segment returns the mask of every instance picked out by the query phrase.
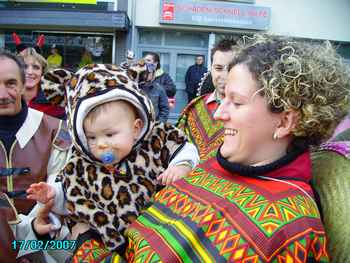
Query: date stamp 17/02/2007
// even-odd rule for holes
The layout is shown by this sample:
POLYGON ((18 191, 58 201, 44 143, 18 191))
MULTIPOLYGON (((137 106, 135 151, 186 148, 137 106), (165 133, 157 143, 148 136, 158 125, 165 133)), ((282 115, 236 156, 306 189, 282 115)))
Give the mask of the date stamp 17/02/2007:
POLYGON ((13 250, 65 250, 75 250, 77 244, 76 240, 43 240, 14 240, 11 242, 11 246, 13 250))

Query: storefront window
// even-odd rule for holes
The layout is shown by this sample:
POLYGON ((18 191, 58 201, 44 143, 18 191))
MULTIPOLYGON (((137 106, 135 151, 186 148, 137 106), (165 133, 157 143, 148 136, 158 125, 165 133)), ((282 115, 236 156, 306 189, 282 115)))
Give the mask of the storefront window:
POLYGON ((141 30, 139 31, 140 37, 140 44, 157 45, 161 44, 162 36, 162 32, 158 31, 150 30, 141 30))
POLYGON ((207 48, 208 46, 208 34, 206 33, 194 32, 188 32, 176 31, 174 32, 165 32, 165 45, 170 46, 168 45, 175 46, 183 46, 190 47, 203 48, 207 48))
POLYGON ((174 46, 192 47, 201 48, 208 48, 208 33, 195 32, 173 31, 162 31, 146 29, 139 29, 139 44, 149 45, 174 46))
MULTIPOLYGON (((45 38, 45 44, 42 49, 42 54, 46 59, 50 54, 53 44, 57 49, 63 60, 62 67, 70 70, 75 71, 86 64, 91 63, 112 63, 112 50, 113 36, 109 35, 95 35, 64 33, 56 33, 46 32, 44 33, 32 31, 25 32, 16 32, 20 37, 23 43, 31 45, 35 42, 39 34, 44 34, 45 38)), ((5 48, 15 52, 15 45, 12 36, 12 32, 5 32, 5 48)))

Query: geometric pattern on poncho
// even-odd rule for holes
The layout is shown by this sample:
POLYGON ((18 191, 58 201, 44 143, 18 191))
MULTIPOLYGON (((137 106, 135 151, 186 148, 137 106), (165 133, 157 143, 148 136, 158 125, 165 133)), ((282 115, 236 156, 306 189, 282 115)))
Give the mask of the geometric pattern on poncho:
POLYGON ((73 256, 70 262, 75 263, 124 263, 126 262, 119 254, 111 252, 101 241, 98 241, 94 239, 90 239, 85 241, 84 242, 78 249, 73 256))
MULTIPOLYGON (((271 236, 283 226, 303 217, 319 218, 320 216, 316 205, 314 201, 304 195, 296 195, 271 201, 271 197, 275 199, 275 196, 264 196, 257 193, 253 190, 241 184, 238 184, 209 174, 199 167, 196 171, 192 172, 192 177, 184 179, 190 184, 203 189, 227 200, 232 203, 245 214, 247 218, 254 222, 267 237, 271 236)), ((191 205, 190 201, 183 200, 182 202, 191 205)), ((176 197, 178 205, 181 197, 176 197)), ((160 199, 159 202, 164 201, 160 199)), ((169 203, 167 205, 169 208, 169 203)))
POLYGON ((76 263, 84 262, 99 263, 104 259, 106 258, 108 250, 104 247, 103 243, 101 243, 93 239, 91 240, 86 240, 79 248, 75 253, 73 257, 71 262, 76 263))
POLYGON ((191 259, 192 262, 307 262, 311 258, 324 262, 328 262, 325 237, 323 229, 318 230, 317 227, 311 227, 300 233, 295 224, 302 224, 309 221, 319 220, 319 214, 314 202, 303 195, 296 195, 272 200, 268 193, 264 196, 245 186, 208 174, 203 170, 198 168, 190 177, 185 178, 186 183, 197 186, 193 189, 206 190, 201 193, 183 188, 179 192, 174 186, 169 186, 156 194, 154 198, 154 204, 143 213, 134 224, 137 228, 132 228, 128 230, 130 245, 134 249, 131 258, 137 262, 158 262, 160 258, 156 251, 169 254, 174 261, 179 262, 191 259), (233 205, 229 206, 223 202, 215 202, 215 196, 210 203, 200 197, 202 193, 212 194, 224 199, 233 205), (255 236, 249 236, 250 228, 255 228, 255 236), (141 237, 137 229, 141 229, 147 238, 141 237), (283 238, 285 232, 289 239, 283 238), (182 246, 189 243, 190 248, 182 246), (228 215, 234 215, 231 220, 228 215), (152 236, 152 246, 149 242, 152 236), (223 211, 227 212, 224 218, 223 211), (278 236, 282 238, 272 239, 278 236), (156 250, 154 244, 158 244, 156 250), (190 198, 195 196, 196 200, 190 198), (242 223, 238 226, 236 222, 242 223))
MULTIPOLYGON (((218 148, 223 142, 223 133, 224 135, 223 122, 215 120, 213 116, 215 112, 209 109, 206 103, 207 97, 199 97, 190 103, 191 104, 185 108, 181 115, 177 124, 177 127, 184 130, 189 139, 197 148, 199 152, 201 162, 215 156, 218 148)), ((218 106, 216 102, 211 102, 211 104, 215 103, 216 106, 211 105, 216 109, 218 106)))

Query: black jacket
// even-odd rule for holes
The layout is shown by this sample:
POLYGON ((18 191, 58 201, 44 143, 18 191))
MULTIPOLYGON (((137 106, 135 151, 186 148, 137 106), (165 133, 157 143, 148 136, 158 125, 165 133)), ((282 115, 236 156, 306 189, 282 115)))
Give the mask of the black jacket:
POLYGON ((206 71, 207 73, 207 68, 203 65, 198 65, 196 64, 189 67, 186 73, 185 79, 186 87, 186 91, 189 93, 197 93, 198 85, 201 80, 201 79, 206 71))

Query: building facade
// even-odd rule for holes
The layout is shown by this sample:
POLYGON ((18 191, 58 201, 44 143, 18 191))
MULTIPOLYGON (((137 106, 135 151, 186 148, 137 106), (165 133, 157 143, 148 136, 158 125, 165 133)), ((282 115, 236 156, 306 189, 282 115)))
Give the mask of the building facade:
POLYGON ((91 0, 51 1, 52 3, 47 3, 47 0, 39 1, 23 1, 0 1, 0 47, 15 51, 15 43, 11 33, 15 32, 18 35, 23 43, 31 45, 35 42, 38 36, 42 34, 45 36, 45 43, 42 49, 43 56, 47 58, 50 54, 51 47, 54 45, 58 50, 63 59, 63 66, 73 71, 77 70, 83 63, 82 58, 84 52, 88 52, 93 62, 98 63, 116 63, 124 58, 126 46, 127 32, 130 27, 130 20, 127 14, 127 1, 119 1, 113 0, 101 1, 91 0), (79 4, 91 2, 95 4, 79 4), (58 3, 60 2, 72 2, 70 3, 58 3))
POLYGON ((135 50, 139 58, 149 51, 157 51, 160 55, 162 68, 169 73, 177 85, 176 106, 171 113, 171 119, 175 120, 180 112, 187 103, 184 79, 187 68, 194 63, 195 55, 204 55, 209 69, 210 66, 210 50, 217 41, 226 36, 239 36, 243 34, 251 34, 255 32, 267 32, 279 35, 286 35, 304 39, 330 40, 336 44, 341 54, 350 62, 350 31, 348 27, 350 23, 350 2, 346 0, 296 0, 292 1, 282 0, 243 0, 239 1, 171 0, 133 0, 129 2, 128 12, 131 19, 132 29, 129 33, 129 46, 135 50))
POLYGON ((195 0, 33 0, 22 0, 12 1, 0 0, 0 46, 15 51, 15 46, 11 34, 16 31, 24 42, 32 43, 42 33, 47 39, 42 51, 45 57, 49 56, 51 46, 55 44, 63 58, 63 66, 73 70, 78 69, 85 49, 90 51, 93 61, 97 63, 118 63, 124 61, 126 49, 132 49, 139 59, 150 50, 160 54, 162 68, 169 73, 177 86, 176 107, 171 111, 170 120, 175 121, 187 102, 184 79, 187 68, 193 64, 196 55, 203 55, 208 68, 210 68, 210 49, 222 38, 228 36, 238 37, 256 32, 267 32, 279 35, 286 35, 308 40, 330 40, 337 46, 340 54, 350 63, 350 15, 350 0, 238 0, 217 1, 195 0), (91 4, 80 4, 87 1, 91 4))

